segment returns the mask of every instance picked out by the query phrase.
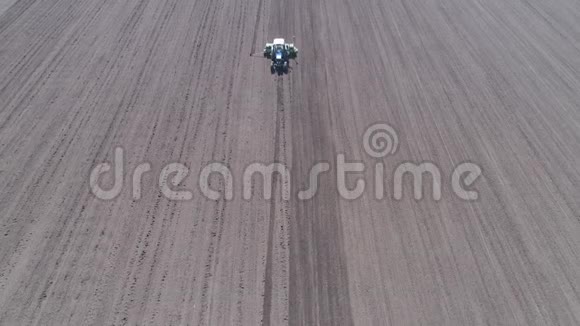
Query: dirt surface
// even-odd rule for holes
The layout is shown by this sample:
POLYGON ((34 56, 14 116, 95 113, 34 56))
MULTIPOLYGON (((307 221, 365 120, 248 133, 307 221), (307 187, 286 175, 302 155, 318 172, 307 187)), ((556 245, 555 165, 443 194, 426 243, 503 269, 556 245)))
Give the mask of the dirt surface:
MULTIPOLYGON (((0 0, 0 325, 146 325, 557 325, 580 325, 580 4, 573 0, 443 0, 439 1, 257 0, 162 0, 0 0), (402 162, 436 163, 442 174, 442 199, 437 201, 428 195, 415 201, 408 178, 402 200, 394 199, 393 173, 402 162), (299 63, 287 77, 270 76, 268 61, 248 56, 274 37, 293 37, 300 50, 299 63), (114 200, 97 200, 89 185, 89 173, 100 163, 114 161, 115 147, 124 148, 124 187, 114 200), (255 162, 280 162, 292 170, 290 180, 277 175, 272 182, 273 198, 266 200, 258 177, 250 200, 243 200, 242 177, 245 166, 255 162), (347 201, 336 192, 336 154, 365 164, 366 190, 360 198, 347 201), (204 198, 198 185, 199 172, 211 162, 225 163, 233 173, 234 200, 204 198), (364 129, 376 122, 387 122, 399 134, 398 152, 375 160, 362 148, 364 129), (158 186, 159 173, 169 163, 184 163, 191 173, 176 189, 191 189, 194 198, 184 201, 168 200, 158 186), (468 161, 479 165, 484 173, 471 187, 480 193, 476 201, 465 201, 453 194, 450 178, 457 164, 468 161), (331 171, 319 176, 319 189, 314 199, 298 200, 296 192, 308 186, 311 166, 323 160, 330 163, 331 171), (152 168, 142 179, 141 199, 133 198, 132 170, 146 161, 152 168), (375 199, 374 166, 384 163, 384 199, 375 199), (281 189, 291 184, 291 200, 281 198, 281 189)), ((223 191, 226 182, 213 174, 210 187, 223 191)), ((113 185, 111 171, 101 181, 103 189, 113 185)), ((357 174, 346 182, 353 189, 357 174)))

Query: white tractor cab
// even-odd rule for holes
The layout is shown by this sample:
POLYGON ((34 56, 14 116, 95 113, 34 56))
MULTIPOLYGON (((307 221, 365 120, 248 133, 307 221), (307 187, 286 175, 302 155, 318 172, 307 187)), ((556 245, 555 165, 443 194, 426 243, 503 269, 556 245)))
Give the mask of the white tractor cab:
POLYGON ((277 38, 273 40, 273 43, 267 43, 264 49, 263 55, 267 58, 272 60, 271 69, 271 74, 277 73, 281 75, 289 72, 289 61, 292 59, 296 59, 298 54, 298 49, 292 44, 287 44, 283 38, 277 38))

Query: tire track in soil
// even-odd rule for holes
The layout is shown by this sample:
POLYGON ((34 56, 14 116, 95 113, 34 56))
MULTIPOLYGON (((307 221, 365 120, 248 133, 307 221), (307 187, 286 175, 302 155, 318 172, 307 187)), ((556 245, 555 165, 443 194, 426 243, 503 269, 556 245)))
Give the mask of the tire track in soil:
MULTIPOLYGON (((205 15, 205 19, 202 26, 206 28, 201 28, 200 32, 208 33, 206 40, 211 40, 214 36, 217 26, 216 21, 217 23, 218 14, 223 5, 223 2, 212 2, 208 7, 208 12, 209 14, 205 15)), ((126 303, 124 308, 121 313, 121 321, 125 323, 129 322, 129 315, 128 310, 132 304, 134 300, 132 299, 122 299, 122 303, 124 300, 126 303)), ((126 294, 131 298, 133 297, 137 286, 137 277, 133 277, 132 284, 129 288, 129 293, 126 294)), ((205 57, 205 55, 201 55, 202 63, 199 65, 201 69, 208 68, 210 73, 215 65, 210 64, 209 68, 203 64, 203 60, 205 57)), ((161 197, 158 197, 155 207, 161 206, 161 200, 165 200, 161 197)), ((146 237, 149 237, 153 224, 151 224, 147 232, 146 237)), ((133 273, 140 273, 139 271, 142 264, 138 264, 138 269, 133 273)), ((172 157, 171 153, 168 152, 164 157, 172 157)), ((144 240, 139 240, 137 244, 143 243, 146 239, 144 240)), ((207 41, 209 42, 205 42, 206 45, 210 45, 214 43, 207 41)), ((194 53, 196 53, 202 48, 198 47, 194 53)), ((205 53, 205 46, 201 51, 205 53)), ((201 123, 198 120, 197 124, 201 123)), ((125 285, 129 282, 124 282, 125 285)), ((152 220, 155 220, 154 216, 152 220)), ((161 235, 160 238, 164 238, 161 235)), ((118 319, 119 317, 114 318, 118 319)), ((228 116, 226 113, 226 117, 228 116)), ((217 130, 216 133, 217 136, 217 130)))
POLYGON ((282 31, 286 33, 298 33, 302 57, 299 71, 292 74, 290 89, 291 97, 292 151, 292 184, 295 188, 303 185, 313 165, 319 162, 329 162, 332 170, 320 176, 318 192, 314 198, 304 201, 293 198, 290 231, 290 264, 289 325, 350 325, 354 323, 350 304, 349 281, 343 237, 342 215, 337 195, 334 163, 337 150, 334 137, 335 129, 333 111, 329 90, 330 86, 328 62, 322 59, 332 55, 326 52, 332 49, 324 21, 327 14, 326 3, 317 3, 309 1, 300 1, 296 3, 283 1, 278 13, 284 17, 296 7, 298 11, 289 22, 287 17, 283 21, 282 31))
MULTIPOLYGON (((63 239, 59 236, 53 237, 52 242, 58 242, 55 245, 62 247, 63 249, 58 251, 61 253, 56 261, 56 266, 60 266, 60 261, 64 258, 73 235, 72 232, 77 229, 77 224, 83 220, 81 219, 75 219, 73 223, 66 226, 58 232, 63 233, 70 230, 70 236, 63 239)), ((123 122, 129 114, 135 107, 139 98, 139 94, 141 91, 138 86, 128 99, 126 109, 122 110, 125 105, 120 105, 116 115, 111 124, 110 128, 115 125, 117 115, 122 111, 122 116, 121 116, 117 126, 123 124, 123 122)), ((54 284, 52 280, 55 279, 57 274, 51 274, 45 283, 44 288, 40 297, 41 299, 35 309, 42 308, 42 302, 45 300, 50 289, 54 284)), ((114 127, 116 128, 109 129, 112 131, 105 133, 109 138, 105 137, 97 153, 105 152, 102 150, 108 138, 111 141, 116 138, 118 133, 122 131, 122 128, 114 127)), ((51 157, 58 157, 58 162, 51 164, 51 160, 47 161, 47 166, 51 166, 55 167, 49 179, 54 179, 54 173, 56 173, 56 167, 60 166, 64 156, 56 156, 56 154, 63 143, 65 139, 62 141, 58 141, 59 147, 51 157)), ((76 131, 69 139, 63 152, 66 153, 69 148, 76 137, 73 136, 80 131, 82 124, 76 127, 76 131)), ((77 203, 81 196, 85 197, 85 203, 84 207, 91 197, 83 192, 77 193, 77 195, 72 203, 77 203)), ((148 65, 146 64, 140 74, 136 84, 138 85, 142 84, 148 65)), ((152 39, 152 45, 159 41, 159 36, 163 29, 158 29, 152 39)), ((61 218, 62 220, 68 215, 78 215, 82 216, 83 209, 82 208, 79 214, 63 214, 61 218)), ((88 178, 84 178, 84 183, 82 188, 85 189, 88 187, 88 178)), ((153 56, 153 52, 150 52, 147 57, 146 62, 150 62, 153 56)), ((41 261, 33 268, 39 270, 41 261)), ((48 245, 45 250, 48 252, 53 247, 48 245)), ((57 269, 52 272, 54 273, 58 273, 61 271, 57 269)), ((42 309, 37 315, 41 316, 42 309)), ((77 205, 72 206, 77 208, 81 205, 77 205)), ((143 11, 146 6, 142 5, 143 11)), ((74 118, 71 123, 71 124, 75 122, 74 118)), ((163 18, 167 19, 167 16, 163 18)))
MULTIPOLYGON (((210 295, 213 290, 214 282, 211 282, 219 263, 219 251, 222 240, 226 214, 225 214, 228 204, 226 200, 221 197, 215 204, 210 230, 211 239, 204 264, 204 271, 202 279, 201 306, 198 318, 198 324, 204 324, 207 317, 214 316, 213 311, 213 301, 210 295)), ((229 65, 224 68, 224 72, 228 75, 225 90, 225 108, 220 113, 218 126, 215 130, 214 139, 219 146, 214 147, 211 154, 211 160, 221 162, 227 166, 231 166, 232 151, 230 123, 232 112, 232 101, 234 88, 239 72, 240 59, 244 42, 238 42, 233 55, 232 60, 228 60, 229 65)), ((241 39, 244 28, 243 16, 240 13, 233 39, 241 39)))
MULTIPOLYGON (((276 191, 280 184, 280 191, 282 191, 284 186, 280 182, 280 176, 277 172, 273 177, 270 191, 271 197, 270 203, 267 248, 265 274, 263 306, 262 310, 263 312, 262 324, 267 326, 271 325, 271 318, 273 299, 273 268, 274 260, 273 253, 274 241, 273 241, 275 230, 277 210, 278 206, 277 201, 281 199, 282 193, 277 194, 276 191)), ((277 97, 275 130, 273 163, 280 163, 287 167, 285 160, 286 154, 281 155, 281 148, 283 152, 286 147, 281 141, 282 136, 286 133, 284 104, 285 100, 284 93, 284 78, 277 78, 277 97)))
MULTIPOLYGON (((55 174, 60 163, 63 159, 74 138, 65 132, 60 140, 53 144, 53 146, 49 152, 51 153, 48 158, 45 159, 40 169, 42 169, 40 173, 32 174, 30 178, 35 177, 35 181, 31 181, 34 185, 38 186, 42 179, 49 175, 49 179, 42 183, 44 187, 36 187, 36 189, 30 192, 33 199, 36 196, 40 197, 47 192, 44 189, 50 185, 50 180, 54 179, 55 174), (65 143, 68 137, 70 140, 65 143), (63 151, 62 146, 65 146, 63 151)), ((21 225, 16 233, 20 239, 16 244, 15 254, 16 258, 24 249, 24 245, 29 241, 29 236, 22 235, 22 231, 26 226, 25 224, 21 225)), ((34 224, 38 217, 32 217, 34 207, 27 208, 31 202, 35 202, 38 200, 29 200, 27 202, 19 203, 12 208, 22 207, 20 208, 30 210, 27 216, 30 215, 31 221, 30 219, 29 224, 34 224)), ((70 129, 74 124, 76 119, 72 119, 70 123, 70 129)), ((81 125, 76 127, 77 133, 82 125, 81 125)), ((80 111, 76 111, 75 116, 79 114, 80 111)), ((7 268, 13 267, 10 263, 7 268)), ((107 132, 107 136, 111 136, 111 134, 107 132)), ((102 152, 99 151, 95 154, 97 155, 102 152)), ((56 238, 51 240, 54 241, 59 240, 56 238)), ((64 214, 61 218, 65 218, 64 214)), ((44 250, 50 251, 48 248, 44 250)), ((5 270, 2 274, 6 274, 5 270)))
POLYGON ((262 16, 262 9, 264 0, 258 0, 258 5, 255 22, 254 29, 253 37, 252 40, 250 56, 251 55, 255 53, 258 33, 258 28, 259 28, 262 16))

